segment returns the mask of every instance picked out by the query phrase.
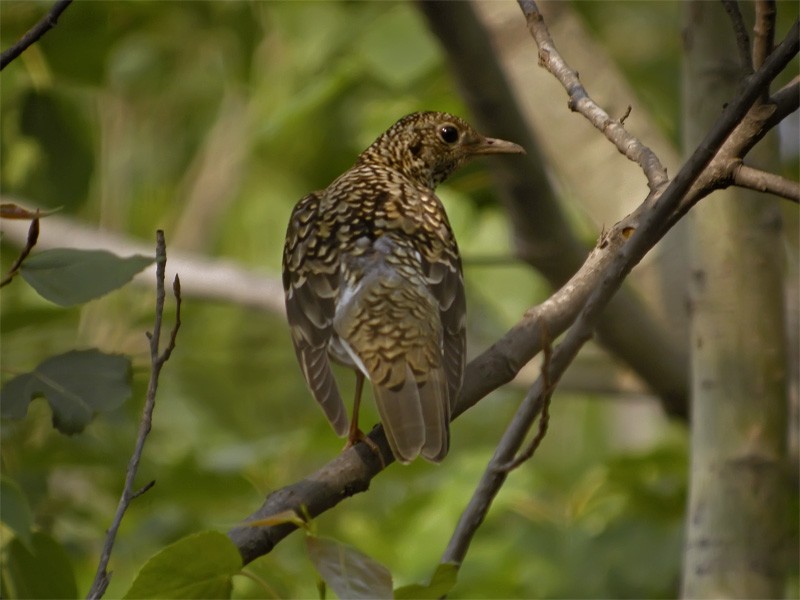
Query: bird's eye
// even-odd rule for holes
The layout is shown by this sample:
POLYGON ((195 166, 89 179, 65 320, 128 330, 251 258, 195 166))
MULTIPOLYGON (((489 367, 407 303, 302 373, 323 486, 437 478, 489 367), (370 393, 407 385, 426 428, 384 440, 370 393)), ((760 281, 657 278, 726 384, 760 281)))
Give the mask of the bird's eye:
POLYGON ((452 144, 458 141, 459 137, 459 133, 455 126, 449 125, 443 125, 439 130, 439 135, 442 140, 448 144, 452 144))

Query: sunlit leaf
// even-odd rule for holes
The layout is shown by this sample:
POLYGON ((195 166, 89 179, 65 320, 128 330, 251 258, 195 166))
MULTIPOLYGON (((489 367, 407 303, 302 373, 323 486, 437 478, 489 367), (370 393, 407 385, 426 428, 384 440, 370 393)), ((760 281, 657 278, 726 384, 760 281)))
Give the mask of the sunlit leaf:
POLYGON ((44 298, 62 306, 71 306, 89 301, 120 287, 131 280, 135 275, 153 262, 153 258, 140 255, 123 258, 104 250, 85 250, 66 248, 59 248, 42 251, 29 257, 23 264, 20 270, 22 277, 44 298))
POLYGON ((130 397, 131 364, 129 358, 121 355, 109 355, 93 349, 83 351, 74 350, 45 360, 31 372, 20 375, 7 382, 0 391, 0 413, 4 418, 21 419, 25 417, 30 401, 38 397, 46 397, 53 413, 53 424, 61 433, 71 434, 81 432, 97 413, 114 410, 130 397))
POLYGON ((66 551, 56 540, 41 532, 37 532, 32 535, 32 550, 27 549, 18 537, 13 539, 8 546, 4 576, 5 582, 13 592, 13 598, 77 598, 77 587, 73 570, 66 551))
POLYGON ((394 593, 395 599, 419 599, 440 598, 448 594, 455 585, 457 579, 458 569, 457 565, 450 563, 440 563, 433 575, 429 584, 425 585, 414 584, 397 588, 394 593))
POLYGON ((0 520, 12 530, 28 550, 33 550, 31 532, 33 521, 33 516, 26 497, 15 481, 3 475, 0 479, 0 520))
POLYGON ((232 577, 242 569, 242 559, 235 545, 226 535, 216 531, 207 531, 188 536, 167 547, 150 558, 136 577, 124 598, 182 599, 229 598, 232 590, 232 577))
POLYGON ((308 535, 306 539, 309 555, 315 567, 327 585, 342 599, 393 598, 391 574, 386 567, 354 548, 335 540, 308 535))

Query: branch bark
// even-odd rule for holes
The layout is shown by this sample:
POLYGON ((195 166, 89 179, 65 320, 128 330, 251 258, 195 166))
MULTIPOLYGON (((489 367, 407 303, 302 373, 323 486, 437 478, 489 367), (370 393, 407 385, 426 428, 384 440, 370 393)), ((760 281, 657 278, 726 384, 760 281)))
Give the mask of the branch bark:
POLYGON ((737 186, 771 194, 781 197, 796 203, 800 203, 800 183, 789 180, 776 174, 742 164, 741 164, 734 170, 733 183, 737 186))
POLYGON ((24 52, 27 48, 40 39, 40 38, 57 24, 58 19, 65 9, 71 4, 72 0, 58 0, 48 12, 37 24, 24 34, 20 40, 0 54, 0 71, 24 52))

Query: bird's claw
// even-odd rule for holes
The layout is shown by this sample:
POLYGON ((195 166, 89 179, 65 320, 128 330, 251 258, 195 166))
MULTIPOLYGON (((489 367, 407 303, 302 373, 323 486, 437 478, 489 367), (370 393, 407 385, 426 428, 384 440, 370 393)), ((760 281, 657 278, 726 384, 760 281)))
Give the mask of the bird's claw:
POLYGON ((344 451, 356 445, 357 443, 362 442, 377 456, 380 461, 382 469, 386 467, 386 464, 384 460, 379 446, 360 429, 356 428, 355 430, 350 432, 348 435, 347 441, 342 451, 344 451))

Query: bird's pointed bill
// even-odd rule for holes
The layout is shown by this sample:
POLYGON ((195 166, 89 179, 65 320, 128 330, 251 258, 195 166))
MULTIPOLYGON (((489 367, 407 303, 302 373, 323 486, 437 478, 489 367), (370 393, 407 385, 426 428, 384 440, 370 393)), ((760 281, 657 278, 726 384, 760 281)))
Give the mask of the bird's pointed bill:
POLYGON ((525 148, 513 142, 495 138, 481 138, 472 149, 473 154, 526 154, 525 148))

